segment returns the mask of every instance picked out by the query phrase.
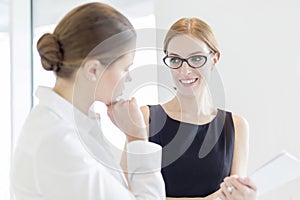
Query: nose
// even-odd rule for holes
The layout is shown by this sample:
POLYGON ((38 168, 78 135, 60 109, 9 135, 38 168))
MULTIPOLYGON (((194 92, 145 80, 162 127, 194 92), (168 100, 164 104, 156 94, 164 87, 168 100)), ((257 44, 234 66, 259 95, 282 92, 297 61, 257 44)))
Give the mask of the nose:
POLYGON ((185 75, 189 74, 193 71, 190 70, 192 70, 190 66, 189 66, 187 62, 183 62, 181 68, 180 69, 182 74, 185 75))
POLYGON ((125 82, 126 81, 127 82, 131 82, 132 80, 132 79, 129 72, 126 74, 125 82))

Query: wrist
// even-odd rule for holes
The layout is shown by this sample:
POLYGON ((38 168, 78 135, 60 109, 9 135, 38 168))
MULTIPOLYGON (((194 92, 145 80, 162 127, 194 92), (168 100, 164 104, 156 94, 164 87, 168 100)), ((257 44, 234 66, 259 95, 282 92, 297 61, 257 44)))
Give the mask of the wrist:
POLYGON ((140 140, 145 141, 147 141, 147 138, 141 137, 137 137, 127 136, 127 139, 128 143, 134 141, 140 140))
POLYGON ((129 142, 137 140, 148 141, 147 134, 146 128, 145 130, 144 128, 140 130, 139 130, 137 135, 137 133, 133 134, 130 133, 126 133, 127 141, 129 142))

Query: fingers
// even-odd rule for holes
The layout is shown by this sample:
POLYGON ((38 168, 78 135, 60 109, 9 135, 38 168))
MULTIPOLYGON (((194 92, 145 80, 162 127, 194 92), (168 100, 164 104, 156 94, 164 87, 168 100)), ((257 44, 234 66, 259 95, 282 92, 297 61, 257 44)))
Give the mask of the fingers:
POLYGON ((243 184, 247 186, 252 189, 252 190, 257 191, 257 188, 255 184, 250 178, 246 177, 247 178, 238 178, 238 181, 243 184))
POLYGON ((130 140, 146 140, 147 138, 147 133, 145 124, 142 113, 141 112, 138 106, 137 102, 135 98, 133 98, 129 100, 121 100, 112 104, 107 106, 107 113, 111 120, 121 131, 127 135, 128 142, 130 140))
POLYGON ((242 192, 246 192, 244 190, 247 188, 241 183, 240 183, 236 177, 226 177, 224 180, 225 184, 231 186, 232 186, 237 190, 242 192))
POLYGON ((122 120, 129 120, 128 116, 129 116, 131 108, 130 107, 131 104, 130 101, 126 100, 128 101, 122 100, 118 100, 120 101, 115 102, 107 107, 107 111, 108 115, 113 122, 115 122, 118 127, 119 122, 120 124, 122 120))
POLYGON ((256 191, 256 187, 254 183, 252 182, 250 178, 246 177, 247 178, 243 178, 235 176, 229 176, 231 177, 227 177, 224 179, 225 183, 233 185, 234 187, 243 192, 247 192, 245 190, 247 189, 251 189, 255 191, 256 191))
POLYGON ((221 186, 221 190, 222 194, 221 196, 222 200, 232 200, 232 192, 234 191, 230 192, 229 192, 227 188, 231 186, 227 185, 224 181, 220 186, 221 186))
POLYGON ((249 178, 240 178, 236 176, 231 176, 225 178, 223 183, 219 186, 221 186, 222 195, 220 196, 222 199, 231 200, 243 199, 252 200, 256 199, 256 187, 249 178), (255 189, 255 190, 253 189, 254 187, 255 189))
POLYGON ((133 97, 129 100, 130 102, 131 103, 134 105, 137 105, 137 102, 135 97, 133 97))
POLYGON ((219 198, 216 200, 226 200, 226 197, 222 194, 220 194, 219 198))

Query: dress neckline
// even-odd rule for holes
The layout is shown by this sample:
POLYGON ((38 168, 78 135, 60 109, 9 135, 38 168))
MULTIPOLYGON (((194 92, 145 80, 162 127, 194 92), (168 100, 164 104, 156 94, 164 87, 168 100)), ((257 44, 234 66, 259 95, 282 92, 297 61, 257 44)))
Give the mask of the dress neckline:
POLYGON ((168 114, 165 110, 161 104, 158 104, 159 107, 162 111, 167 117, 168 118, 173 121, 180 123, 188 124, 192 125, 201 126, 206 126, 212 123, 217 119, 221 112, 221 111, 218 107, 217 109, 217 113, 214 118, 210 121, 206 123, 202 124, 197 124, 188 122, 182 121, 175 119, 168 115, 168 114))

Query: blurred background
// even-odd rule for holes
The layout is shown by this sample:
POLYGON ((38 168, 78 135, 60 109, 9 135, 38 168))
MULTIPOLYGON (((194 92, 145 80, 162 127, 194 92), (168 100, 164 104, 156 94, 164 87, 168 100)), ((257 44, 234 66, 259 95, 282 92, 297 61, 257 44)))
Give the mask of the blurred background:
MULTIPOLYGON (((300 159, 300 131, 298 130, 300 107, 300 0, 267 0, 263 1, 257 0, 248 1, 234 0, 221 1, 215 0, 205 1, 183 0, 108 0, 103 2, 109 4, 117 9, 130 19, 136 29, 145 30, 149 29, 148 33, 154 33, 148 39, 152 41, 148 45, 153 48, 145 48, 136 52, 133 70, 141 67, 150 66, 154 75, 151 80, 172 87, 172 82, 168 70, 162 66, 162 55, 161 46, 165 31, 176 21, 182 17, 197 17, 205 21, 212 27, 218 40, 221 52, 221 59, 217 66, 217 72, 221 83, 223 95, 221 100, 215 100, 218 106, 243 116, 248 120, 250 127, 250 143, 249 174, 266 161, 284 149, 300 159)), ((11 155, 16 139, 24 121, 32 106, 38 103, 34 96, 34 91, 38 85, 53 86, 55 77, 41 67, 36 47, 36 43, 40 36, 47 32, 52 32, 56 24, 68 11, 77 6, 91 1, 77 0, 0 0, 0 54, 2 70, 0 77, 1 82, 0 86, 1 98, 0 111, 2 132, 0 136, 0 199, 10 199, 9 182, 11 155)), ((138 88, 134 88, 130 96, 136 96, 140 105, 162 103, 170 98, 174 94, 167 88, 152 83, 138 88)), ((272 191, 259 198, 263 200, 296 200, 300 199, 300 179, 295 179, 287 184, 272 191)), ((116 135, 109 139, 122 145, 122 135, 116 135)), ((108 125, 107 130, 111 130, 108 125)))

